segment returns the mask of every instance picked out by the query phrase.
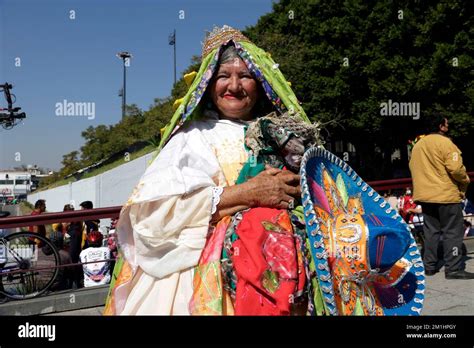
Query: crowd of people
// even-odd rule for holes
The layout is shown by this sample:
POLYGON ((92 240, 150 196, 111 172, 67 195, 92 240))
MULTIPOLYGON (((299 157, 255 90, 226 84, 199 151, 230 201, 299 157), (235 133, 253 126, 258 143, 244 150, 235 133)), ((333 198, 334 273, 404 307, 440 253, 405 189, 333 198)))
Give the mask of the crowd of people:
MULTIPOLYGON (((59 254, 59 265, 66 266, 59 268, 58 274, 54 283, 51 287, 52 291, 81 288, 107 284, 110 282, 111 273, 114 263, 113 259, 117 252, 117 247, 115 241, 115 227, 116 219, 112 221, 106 240, 104 240, 104 236, 99 229, 100 220, 86 220, 84 221, 77 221, 57 223, 52 224, 52 230, 48 235, 46 226, 42 225, 30 226, 29 231, 49 238, 56 247, 59 254)), ((35 208, 30 215, 40 215, 46 211, 46 201, 41 199, 35 203, 35 208)), ((81 210, 93 209, 93 203, 90 201, 85 201, 80 204, 81 210)), ((62 210, 65 212, 76 210, 72 204, 66 204, 62 210)))

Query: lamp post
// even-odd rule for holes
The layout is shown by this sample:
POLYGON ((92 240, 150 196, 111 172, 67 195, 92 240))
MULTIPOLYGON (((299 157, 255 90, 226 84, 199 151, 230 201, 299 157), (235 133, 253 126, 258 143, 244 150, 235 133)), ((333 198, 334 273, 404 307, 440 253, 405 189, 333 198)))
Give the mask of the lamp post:
POLYGON ((123 78, 122 99, 122 118, 123 120, 125 116, 126 106, 126 66, 129 65, 129 61, 132 56, 129 52, 123 51, 125 52, 120 52, 116 54, 117 57, 123 60, 123 78))
POLYGON ((169 35, 169 45, 172 45, 174 48, 174 84, 176 84, 176 30, 174 30, 172 34, 169 35))

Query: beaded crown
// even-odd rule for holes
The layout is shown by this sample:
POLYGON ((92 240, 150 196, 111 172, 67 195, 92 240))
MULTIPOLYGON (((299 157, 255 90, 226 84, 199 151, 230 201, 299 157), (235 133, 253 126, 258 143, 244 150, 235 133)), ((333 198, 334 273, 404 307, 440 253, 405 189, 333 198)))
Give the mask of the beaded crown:
POLYGON ((243 41, 252 42, 248 38, 239 31, 227 25, 220 28, 215 26, 211 32, 207 32, 206 35, 205 41, 203 45, 202 52, 202 58, 206 57, 206 55, 210 53, 214 48, 219 47, 223 43, 228 41, 232 39, 236 41, 243 41))

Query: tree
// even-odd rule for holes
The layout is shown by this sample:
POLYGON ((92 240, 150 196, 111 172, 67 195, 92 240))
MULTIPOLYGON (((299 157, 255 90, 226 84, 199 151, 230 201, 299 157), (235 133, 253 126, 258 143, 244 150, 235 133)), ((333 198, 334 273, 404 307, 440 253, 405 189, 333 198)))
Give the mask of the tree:
POLYGON ((142 111, 136 104, 132 104, 130 105, 126 105, 125 110, 126 115, 129 116, 141 116, 143 112, 142 111))
POLYGON ((390 155, 395 148, 401 149, 406 165, 406 147, 407 141, 422 133, 434 110, 441 111, 449 117, 453 126, 452 136, 462 143, 465 136, 474 130, 473 106, 474 96, 474 60, 472 2, 465 0, 423 2, 382 0, 377 2, 355 1, 300 1, 284 0, 273 5, 273 11, 260 18, 256 25, 247 29, 245 33, 258 45, 270 52, 293 87, 304 108, 312 120, 324 122, 335 120, 336 124, 326 126, 331 136, 327 140, 343 139, 355 144, 359 157, 350 163, 367 178, 388 178, 391 174, 390 155), (420 121, 407 117, 382 117, 381 104, 388 101, 420 103, 421 111, 420 121), (375 160, 376 148, 380 149, 379 160, 375 160))
POLYGON ((77 151, 73 151, 63 156, 62 163, 61 161, 62 167, 60 174, 62 176, 66 176, 75 172, 81 168, 81 164, 79 158, 79 152, 77 151))
MULTIPOLYGON (((100 125, 96 127, 90 126, 85 130, 81 134, 85 140, 85 144, 81 148, 81 158, 84 164, 85 165, 89 165, 94 163, 106 157, 110 154, 109 150, 111 139, 111 126, 100 125)), ((121 143, 121 139, 114 139, 114 143, 121 143)))

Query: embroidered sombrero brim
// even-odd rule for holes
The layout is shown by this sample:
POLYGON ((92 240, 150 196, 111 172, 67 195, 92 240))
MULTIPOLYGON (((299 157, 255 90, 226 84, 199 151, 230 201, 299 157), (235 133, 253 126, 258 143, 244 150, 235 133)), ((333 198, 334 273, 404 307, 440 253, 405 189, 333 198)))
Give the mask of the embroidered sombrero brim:
POLYGON ((349 165, 325 149, 319 148, 311 148, 305 153, 300 170, 303 206, 308 236, 320 286, 325 301, 326 311, 332 315, 420 315, 424 297, 424 268, 418 248, 408 226, 399 215, 380 195, 361 179, 349 165))

